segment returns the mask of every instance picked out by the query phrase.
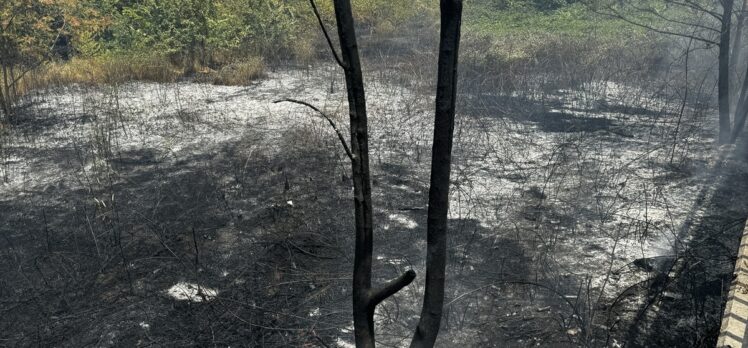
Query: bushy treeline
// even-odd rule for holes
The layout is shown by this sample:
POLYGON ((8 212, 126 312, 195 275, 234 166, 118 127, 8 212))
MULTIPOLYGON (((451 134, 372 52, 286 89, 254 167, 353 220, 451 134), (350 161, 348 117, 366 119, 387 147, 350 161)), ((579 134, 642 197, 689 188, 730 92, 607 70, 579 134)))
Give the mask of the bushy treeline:
MULTIPOLYGON (((183 64, 203 64, 220 63, 229 57, 261 56, 269 59, 308 58, 314 54, 314 44, 319 36, 316 30, 316 23, 308 0, 218 0, 214 1, 192 0, 10 0, 1 6, 11 8, 17 6, 33 8, 33 12, 51 14, 33 22, 43 33, 36 32, 29 36, 42 39, 38 46, 53 44, 65 47, 64 59, 74 56, 89 57, 110 54, 163 54, 183 64), (98 21, 96 26, 74 26, 83 17, 98 21)), ((392 26, 421 11, 427 0, 386 2, 370 0, 354 0, 358 19, 365 26, 392 26)), ((332 0, 317 0, 320 10, 332 26, 332 0)), ((7 33, 10 37, 16 33, 7 33)))
MULTIPOLYGON (((167 81, 186 75, 203 74, 215 83, 240 84, 262 75, 262 66, 270 61, 309 61, 325 50, 317 22, 308 0, 8 0, 0 2, 0 112, 11 116, 14 101, 28 90, 52 84, 83 83, 109 83, 132 79, 167 81)), ((367 30, 390 31, 414 16, 437 10, 436 1, 430 0, 394 1, 353 0, 358 23, 367 30)), ((322 17, 332 31, 334 27, 332 0, 316 0, 322 17)))

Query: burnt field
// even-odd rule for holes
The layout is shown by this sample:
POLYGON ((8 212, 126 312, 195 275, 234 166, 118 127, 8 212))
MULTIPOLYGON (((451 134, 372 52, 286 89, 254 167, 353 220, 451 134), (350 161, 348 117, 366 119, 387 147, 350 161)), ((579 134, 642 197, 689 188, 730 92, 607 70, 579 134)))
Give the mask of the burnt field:
MULTIPOLYGON (((327 122, 306 108, 275 100, 290 97, 317 105, 344 128, 347 122, 344 82, 333 66, 279 68, 250 86, 230 87, 188 82, 166 84, 136 83, 97 87, 75 86, 38 91, 24 98, 15 127, 5 130, 0 149, 0 261, 0 344, 10 346, 352 346, 351 275, 353 256, 352 190, 347 157, 327 122)), ((741 145, 716 147, 710 108, 687 107, 659 92, 610 80, 593 80, 568 88, 543 87, 530 92, 504 91, 468 72, 459 94, 450 203, 446 309, 438 345, 495 346, 691 346, 714 342, 746 208, 739 198, 745 191, 747 170, 741 145)), ((374 276, 382 282, 412 268, 419 274, 414 283, 376 309, 377 340, 384 346, 407 345, 418 316, 423 285, 426 213, 433 110, 432 84, 415 65, 385 68, 375 65, 366 76, 370 121, 375 235, 374 276)))

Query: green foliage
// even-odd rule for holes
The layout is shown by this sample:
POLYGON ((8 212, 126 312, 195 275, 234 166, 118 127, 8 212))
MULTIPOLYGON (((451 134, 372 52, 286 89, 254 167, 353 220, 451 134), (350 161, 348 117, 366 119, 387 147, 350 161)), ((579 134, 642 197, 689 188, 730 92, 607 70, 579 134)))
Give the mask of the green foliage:
POLYGON ((102 16, 98 15, 95 8, 86 6, 88 0, 79 1, 73 0, 0 0, 0 109, 7 119, 11 118, 15 102, 27 91, 22 80, 27 73, 55 56, 61 41, 69 42, 73 37, 92 37, 99 31, 103 24, 102 16))
POLYGON ((192 0, 144 0, 125 4, 114 4, 118 8, 113 25, 109 28, 110 38, 106 43, 111 50, 138 51, 159 51, 170 55, 199 59, 203 64, 208 62, 207 52, 243 51, 245 54, 276 55, 283 53, 291 48, 301 31, 300 25, 304 16, 301 5, 305 3, 301 0, 228 0, 214 1, 192 0))
POLYGON ((214 34, 209 41, 212 47, 220 49, 239 50, 266 56, 276 56, 290 52, 301 32, 301 26, 304 21, 305 12, 311 11, 302 5, 304 1, 262 0, 224 0, 217 3, 217 16, 211 20, 211 30, 214 34))
POLYGON ((204 48, 209 35, 209 19, 214 12, 213 2, 197 0, 171 0, 167 1, 151 0, 143 0, 123 7, 115 15, 113 25, 110 29, 113 40, 108 43, 110 48, 140 51, 157 51, 172 54, 178 54, 191 53, 204 48))
POLYGON ((487 0, 482 2, 484 6, 488 6, 498 10, 527 10, 546 11, 555 10, 573 4, 581 2, 580 0, 487 0))
MULTIPOLYGON (((504 9, 497 9, 492 2, 477 2, 473 7, 469 7, 466 14, 466 23, 467 29, 483 34, 501 36, 516 33, 543 33, 553 35, 559 34, 577 36, 588 35, 593 32, 597 35, 607 36, 613 38, 624 36, 628 36, 640 31, 620 21, 611 19, 593 12, 589 7, 579 2, 567 5, 565 0, 554 1, 554 6, 548 5, 552 2, 545 2, 544 8, 557 7, 552 10, 540 10, 534 7, 535 1, 517 1, 504 9)), ((501 2, 511 2, 511 0, 501 2)))
POLYGON ((64 28, 56 13, 59 9, 53 3, 29 0, 21 1, 6 1, 0 2, 0 62, 5 67, 20 65, 29 65, 43 59, 51 54, 49 48, 54 42, 57 32, 64 28))

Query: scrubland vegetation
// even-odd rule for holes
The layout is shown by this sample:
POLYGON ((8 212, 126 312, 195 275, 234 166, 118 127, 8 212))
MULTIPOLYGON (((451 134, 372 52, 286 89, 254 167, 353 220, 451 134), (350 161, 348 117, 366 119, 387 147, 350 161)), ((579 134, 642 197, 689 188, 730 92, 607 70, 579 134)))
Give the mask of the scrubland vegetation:
MULTIPOLYGON (((349 347, 354 346, 353 289, 357 179, 350 166, 359 158, 348 136, 350 71, 335 64, 342 54, 333 0, 316 0, 319 20, 308 0, 8 0, 0 6, 0 346, 188 346, 349 347), (329 45, 319 23, 329 30, 329 45)), ((471 0, 464 3, 448 202, 446 284, 437 346, 446 347, 677 347, 714 347, 748 208, 748 167, 742 133, 748 102, 744 81, 744 1, 471 0)), ((410 284, 372 309, 378 346, 408 346, 418 323, 425 283, 428 212, 440 31, 439 1, 351 0, 366 94, 373 230, 372 283, 417 274, 410 284)))

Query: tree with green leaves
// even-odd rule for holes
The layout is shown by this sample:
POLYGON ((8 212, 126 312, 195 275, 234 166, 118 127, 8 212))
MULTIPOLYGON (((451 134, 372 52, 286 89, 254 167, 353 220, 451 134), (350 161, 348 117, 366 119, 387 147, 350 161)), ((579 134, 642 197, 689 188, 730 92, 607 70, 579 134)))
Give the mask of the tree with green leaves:
POLYGON ((26 74, 54 57, 58 43, 63 37, 69 42, 72 38, 77 42, 83 42, 85 38, 93 37, 106 21, 88 2, 72 0, 11 0, 0 2, 0 110, 7 121, 12 121, 15 103, 24 92, 22 81, 26 74))

